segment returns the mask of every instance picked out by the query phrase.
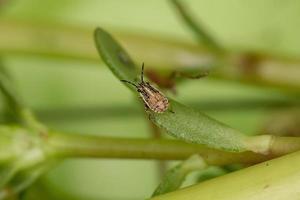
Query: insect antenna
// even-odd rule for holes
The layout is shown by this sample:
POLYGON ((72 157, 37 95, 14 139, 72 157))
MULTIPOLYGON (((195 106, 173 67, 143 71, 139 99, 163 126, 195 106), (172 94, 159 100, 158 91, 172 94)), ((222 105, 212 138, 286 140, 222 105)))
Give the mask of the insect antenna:
POLYGON ((141 77, 141 82, 144 83, 144 63, 142 63, 141 77))
POLYGON ((125 80, 120 80, 123 82, 128 83, 136 87, 137 89, 138 86, 132 82, 125 80))

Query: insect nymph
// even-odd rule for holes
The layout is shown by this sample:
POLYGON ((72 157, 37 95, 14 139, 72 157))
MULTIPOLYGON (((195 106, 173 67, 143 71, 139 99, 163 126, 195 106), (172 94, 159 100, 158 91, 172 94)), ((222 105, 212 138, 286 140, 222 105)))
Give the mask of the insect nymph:
POLYGON ((134 86, 137 90, 137 91, 140 95, 144 103, 146 110, 150 109, 151 110, 154 112, 158 113, 162 113, 166 111, 167 110, 169 106, 169 102, 166 96, 163 94, 157 89, 150 85, 150 83, 144 81, 144 62, 142 66, 141 77, 141 82, 136 85, 135 83, 125 80, 121 80, 134 86))

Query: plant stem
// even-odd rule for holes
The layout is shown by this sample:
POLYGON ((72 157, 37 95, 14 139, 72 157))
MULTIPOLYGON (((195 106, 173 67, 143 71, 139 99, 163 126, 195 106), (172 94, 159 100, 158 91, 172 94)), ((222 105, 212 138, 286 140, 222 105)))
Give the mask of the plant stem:
POLYGON ((269 151, 269 155, 279 156, 283 155, 300 150, 300 137, 287 137, 273 136, 273 140, 270 147, 269 151))
POLYGON ((38 121, 34 114, 30 109, 26 108, 18 95, 16 90, 13 86, 13 84, 8 75, 8 73, 7 75, 3 69, 0 73, 0 91, 3 95, 8 105, 9 109, 11 109, 15 116, 15 118, 18 118, 18 120, 22 121, 25 125, 37 131, 44 133, 46 133, 47 128, 41 123, 38 121))
POLYGON ((300 151, 269 161, 231 173, 225 176, 221 176, 198 184, 193 186, 163 195, 152 198, 154 200, 184 200, 188 199, 199 200, 225 200, 240 199, 247 200, 284 199, 295 200, 299 199, 299 193, 300 175, 299 171, 300 163, 300 151))
POLYGON ((22 108, 22 110, 20 112, 20 116, 23 120, 25 124, 26 125, 30 128, 34 129, 34 130, 39 132, 39 134, 47 134, 48 128, 38 120, 37 119, 33 112, 30 109, 26 108, 22 108))
MULTIPOLYGON (((298 91, 300 87, 300 80, 298 76, 300 72, 300 63, 299 59, 291 59, 263 54, 256 52, 252 53, 238 52, 232 52, 228 51, 224 53, 224 61, 221 62, 214 52, 209 51, 195 45, 188 44, 184 42, 172 41, 168 39, 159 39, 147 36, 132 34, 115 34, 122 44, 133 55, 139 59, 139 63, 143 61, 149 66, 157 68, 159 70, 174 70, 183 71, 193 67, 214 66, 219 65, 211 75, 216 78, 228 80, 237 80, 247 83, 281 87, 287 90, 298 91)), ((92 35, 92 29, 86 29, 67 26, 55 26, 25 23, 11 20, 7 21, 0 20, 0 53, 4 55, 11 54, 19 54, 51 56, 66 58, 76 58, 88 60, 99 60, 96 50, 95 51, 92 35)))
POLYGON ((202 45, 206 46, 212 50, 218 52, 222 53, 220 52, 224 51, 222 47, 216 41, 205 29, 205 28, 194 20, 194 19, 189 13, 185 7, 180 1, 176 0, 171 0, 171 2, 177 10, 179 12, 180 16, 183 20, 189 27, 194 33, 197 40, 199 41, 200 45, 202 45))
MULTIPOLYGON (((150 126, 151 137, 154 139, 158 140, 162 139, 162 133, 161 131, 152 121, 148 120, 149 128, 150 126)), ((160 179, 165 175, 167 167, 167 163, 164 161, 158 161, 157 164, 158 174, 158 178, 160 179)), ((147 121, 148 117, 145 113, 145 115, 147 121)))
MULTIPOLYGON (((98 105, 96 106, 71 106, 59 107, 47 108, 35 109, 35 111, 42 121, 46 122, 59 121, 74 121, 86 119, 99 119, 106 118, 104 119, 123 117, 125 113, 129 117, 136 117, 140 115, 140 113, 136 106, 130 105, 98 105)), ((219 99, 215 101, 211 100, 206 102, 192 101, 187 101, 186 104, 191 106, 204 112, 211 111, 223 112, 239 110, 240 111, 246 112, 250 110, 252 111, 257 109, 272 110, 280 110, 290 108, 294 108, 300 105, 294 99, 276 100, 278 99, 262 100, 255 100, 257 99, 249 100, 226 101, 223 99, 219 99)))
POLYGON ((131 159, 146 159, 169 160, 180 160, 188 158, 191 154, 198 154, 210 165, 223 165, 235 163, 244 163, 251 164, 261 162, 269 159, 278 155, 278 151, 271 155, 262 155, 250 152, 236 153, 231 153, 208 148, 197 144, 190 144, 175 140, 157 139, 136 139, 114 138, 94 136, 70 134, 64 134, 56 132, 51 132, 46 141, 46 145, 48 145, 53 154, 60 157, 85 157, 89 158, 93 157, 98 158, 108 158, 131 159))
POLYGON ((247 149, 255 152, 276 157, 279 156, 293 152, 300 150, 300 137, 284 137, 269 135, 260 135, 256 136, 247 137, 246 142, 247 149))
POLYGON ((271 144, 267 155, 263 155, 251 152, 233 153, 212 149, 201 145, 182 142, 182 141, 166 139, 153 139, 131 138, 116 138, 99 136, 95 136, 84 134, 72 134, 50 131, 47 136, 40 134, 34 135, 30 134, 31 130, 20 128, 4 126, 1 126, 0 138, 3 143, 2 145, 1 154, 7 152, 12 144, 5 144, 10 141, 20 142, 20 145, 24 145, 24 141, 29 144, 36 143, 38 149, 42 147, 42 151, 48 155, 60 158, 93 158, 107 158, 130 159, 146 159, 169 160, 182 160, 187 158, 193 154, 199 154, 208 165, 225 165, 235 163, 242 163, 249 164, 258 163, 263 161, 299 150, 300 150, 300 137, 273 137, 271 144), (31 136, 25 140, 23 139, 26 134, 27 134, 31 136), (20 137, 20 133, 25 135, 20 137), (7 136, 12 139, 7 140, 7 136), (14 139, 10 137, 17 137, 14 139))

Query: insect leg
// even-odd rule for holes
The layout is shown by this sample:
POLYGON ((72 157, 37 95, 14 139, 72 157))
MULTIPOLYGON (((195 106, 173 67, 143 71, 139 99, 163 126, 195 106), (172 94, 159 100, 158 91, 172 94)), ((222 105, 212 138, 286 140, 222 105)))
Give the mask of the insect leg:
POLYGON ((144 63, 142 63, 141 77, 141 81, 143 84, 144 80, 144 63))
POLYGON ((146 112, 150 110, 150 109, 146 103, 144 101, 142 97, 140 97, 140 98, 144 105, 144 107, 146 111, 146 112))
POLYGON ((151 122, 151 116, 148 112, 147 115, 148 113, 148 118, 151 122))
POLYGON ((121 80, 121 81, 132 85, 136 87, 137 89, 138 86, 134 83, 130 81, 125 80, 121 80))
POLYGON ((197 79, 205 77, 209 75, 209 72, 207 71, 203 71, 201 72, 195 76, 191 77, 192 78, 197 79))
POLYGON ((149 113, 150 109, 146 103, 144 101, 144 105, 147 116, 148 114, 148 118, 151 122, 151 114, 149 113))

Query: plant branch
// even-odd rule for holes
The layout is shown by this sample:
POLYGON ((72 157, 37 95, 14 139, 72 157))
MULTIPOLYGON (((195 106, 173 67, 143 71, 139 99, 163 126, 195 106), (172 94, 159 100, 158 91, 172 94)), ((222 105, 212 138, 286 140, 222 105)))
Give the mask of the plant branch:
POLYGON ((115 138, 83 135, 71 134, 66 134, 55 132, 51 132, 46 143, 52 149, 54 154, 63 157, 95 157, 99 158, 140 159, 174 160, 180 160, 188 158, 191 154, 198 154, 202 156, 208 164, 221 165, 238 162, 253 163, 259 162, 268 158, 268 156, 264 156, 257 154, 248 152, 239 154, 220 151, 208 148, 201 145, 194 144, 190 144, 175 140, 157 139, 149 139, 115 138))
MULTIPOLYGON (((8 21, 0 20, 0 53, 4 55, 11 54, 51 56, 54 57, 100 61, 91 36, 92 29, 84 29, 79 27, 61 26, 55 26, 26 23, 12 20, 8 21)), ((300 80, 298 76, 300 72, 300 60, 296 59, 273 56, 256 52, 251 53, 239 52, 232 52, 228 51, 223 56, 225 61, 221 66, 215 69, 215 73, 211 73, 211 77, 228 80, 238 80, 246 83, 280 87, 286 90, 298 91, 300 87, 300 80)), ((197 46, 168 39, 162 39, 139 35, 134 34, 118 33, 117 37, 128 51, 137 58, 139 62, 144 61, 149 66, 157 68, 157 70, 169 70, 184 71, 192 67, 198 66, 200 71, 203 66, 213 66, 220 65, 220 61, 214 53, 197 46)))
POLYGON ((183 20, 195 34, 197 40, 199 41, 200 45, 203 45, 216 52, 218 52, 220 53, 224 51, 223 49, 213 38, 205 29, 202 24, 197 23, 194 19, 188 12, 184 5, 178 0, 171 0, 171 2, 177 10, 183 20))
MULTIPOLYGON (((75 106, 69 105, 71 106, 48 108, 38 108, 34 110, 41 119, 46 122, 49 121, 73 121, 85 119, 120 118, 124 117, 124 113, 128 117, 135 117, 140 116, 141 113, 137 107, 133 105, 116 105, 108 106, 110 105, 87 106, 75 106)), ((296 100, 292 98, 293 99, 276 100, 278 99, 262 100, 258 99, 248 100, 227 100, 221 99, 206 101, 187 101, 186 104, 205 112, 210 111, 222 112, 227 111, 233 111, 237 110, 246 112, 250 110, 252 111, 257 109, 272 110, 280 110, 289 108, 293 108, 300 105, 296 100)))
POLYGON ((14 114, 18 118, 26 125, 31 128, 35 130, 40 131, 44 133, 46 132, 46 127, 37 120, 37 119, 31 110, 24 106, 24 105, 17 93, 15 87, 14 89, 13 84, 12 82, 6 73, 2 70, 0 73, 0 91, 3 95, 8 105, 9 109, 11 109, 14 114))
MULTIPOLYGON (((296 137, 273 137, 269 150, 267 155, 263 155, 251 152, 234 153, 222 151, 206 147, 202 145, 186 143, 178 140, 162 139, 123 138, 117 138, 98 136, 94 136, 87 134, 72 134, 60 132, 50 131, 48 136, 30 134, 31 130, 7 126, 0 126, 1 130, 0 139, 1 144, 0 155, 4 155, 3 160, 9 160, 6 154, 10 151, 13 146, 20 145, 20 149, 28 146, 23 144, 31 145, 36 143, 38 146, 34 148, 40 148, 45 154, 55 158, 107 158, 130 159, 146 159, 169 160, 182 160, 187 158, 193 154, 199 154, 208 165, 225 165, 235 163, 242 163, 249 164, 258 163, 269 159, 300 150, 300 138, 296 137)), ((13 158, 15 155, 7 155, 13 158)), ((20 152, 25 152, 25 150, 20 152)))
POLYGON ((249 164, 258 163, 276 157, 299 150, 300 150, 300 138, 286 137, 275 137, 270 153, 267 155, 262 155, 250 152, 236 153, 225 152, 205 147, 201 145, 187 143, 175 140, 159 139, 149 139, 117 138, 83 135, 59 133, 60 132, 51 132, 46 141, 46 143, 56 156, 65 157, 71 157, 75 158, 80 157, 92 158, 90 157, 101 158, 135 159, 146 159, 169 160, 180 160, 188 158, 191 154, 198 154, 210 165, 223 165, 235 163, 242 163, 249 164))

